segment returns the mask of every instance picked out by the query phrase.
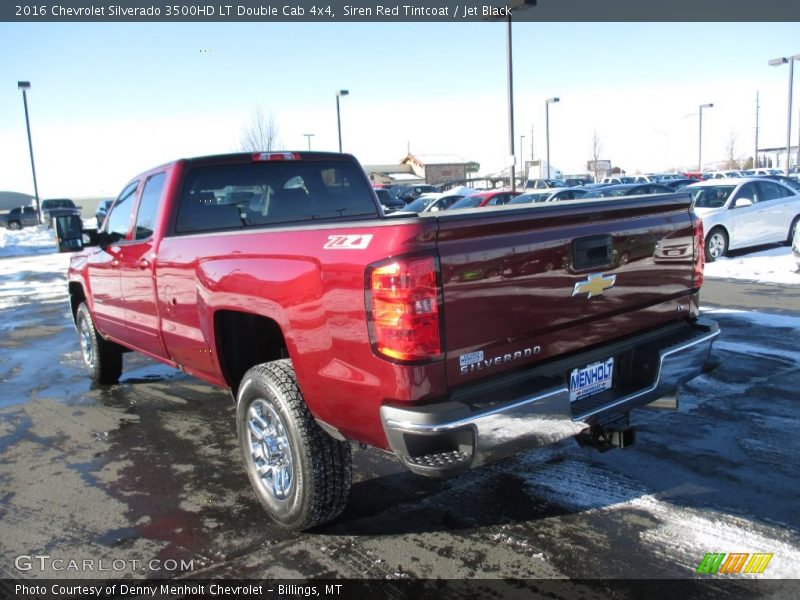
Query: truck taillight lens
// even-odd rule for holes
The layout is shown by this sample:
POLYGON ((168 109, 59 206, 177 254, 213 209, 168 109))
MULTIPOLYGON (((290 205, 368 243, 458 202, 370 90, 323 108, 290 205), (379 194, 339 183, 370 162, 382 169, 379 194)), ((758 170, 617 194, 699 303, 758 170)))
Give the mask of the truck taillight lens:
POLYGON ((266 162, 273 161, 296 160, 300 160, 300 154, 293 152, 259 152, 251 155, 252 162, 266 162))
POLYGON ((440 325, 440 302, 436 262, 432 256, 399 259, 370 266, 367 270, 367 306, 372 346, 378 354, 399 361, 421 361, 437 359, 441 356, 440 325))
POLYGON ((705 252, 705 241, 703 224, 700 218, 694 216, 694 244, 693 281, 692 285, 693 289, 700 289, 703 284, 704 280, 705 252))

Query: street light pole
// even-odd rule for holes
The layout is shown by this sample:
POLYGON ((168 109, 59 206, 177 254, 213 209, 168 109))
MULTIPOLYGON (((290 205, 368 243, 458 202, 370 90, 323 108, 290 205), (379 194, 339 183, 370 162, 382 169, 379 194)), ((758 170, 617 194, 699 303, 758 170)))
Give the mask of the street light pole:
POLYGON ((342 144, 341 127, 340 110, 340 106, 339 97, 349 95, 349 90, 340 90, 336 92, 337 123, 339 148, 339 153, 342 153, 342 144))
POLYGON ((516 190, 516 181, 514 149, 514 115, 513 92, 513 78, 512 55, 512 19, 510 11, 507 17, 507 71, 508 93, 509 127, 509 143, 511 159, 510 174, 510 182, 512 192, 516 190))
POLYGON ((524 135, 520 135, 520 142, 519 146, 520 154, 520 175, 523 176, 524 174, 524 163, 523 144, 523 140, 524 140, 526 136, 524 135))
POLYGON ((702 172, 702 117, 704 108, 710 108, 714 106, 713 103, 708 103, 699 106, 699 125, 698 148, 698 171, 702 172))
MULTIPOLYGON (((789 83, 788 98, 787 121, 786 148, 786 174, 788 177, 790 170, 791 132, 792 106, 793 76, 793 66, 795 60, 800 60, 800 54, 787 57, 783 57, 772 59, 768 61, 768 66, 779 66, 786 63, 789 63, 789 83)), ((800 163, 800 140, 798 143, 798 160, 800 163)))
MULTIPOLYGON (((514 146, 515 142, 514 127, 513 79, 512 52, 512 21, 511 12, 523 10, 537 5, 537 0, 511 0, 506 6, 507 10, 507 77, 508 99, 509 121, 509 145, 511 162, 510 171, 510 182, 512 191, 516 191, 516 173, 515 168, 516 160, 514 146)), ((496 18, 492 18, 489 20, 496 20, 496 18)))
MULTIPOLYGON (((302 134, 307 138, 308 144, 308 150, 311 151, 311 137, 312 137, 316 134, 310 133, 305 133, 307 134, 302 134)), ((340 148, 341 146, 341 141, 340 143, 340 148)))
POLYGON ((34 157, 32 145, 32 141, 26 92, 31 86, 30 82, 26 81, 18 81, 18 89, 22 90, 25 115, 27 134, 32 172, 35 198, 35 207, 38 220, 41 224, 40 198, 39 198, 35 167, 34 157))
POLYGON ((546 99, 546 151, 547 173, 547 179, 550 179, 551 170, 550 167, 550 147, 549 124, 549 105, 552 103, 556 103, 560 101, 560 98, 556 97, 546 99))

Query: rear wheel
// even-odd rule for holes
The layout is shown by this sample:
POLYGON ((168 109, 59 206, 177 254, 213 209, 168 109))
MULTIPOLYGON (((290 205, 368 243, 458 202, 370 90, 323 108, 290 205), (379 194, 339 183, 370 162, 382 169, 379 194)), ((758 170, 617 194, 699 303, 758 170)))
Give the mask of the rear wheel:
POLYGON ((255 366, 245 374, 240 386, 237 401, 237 429, 244 466, 257 497, 272 519, 287 530, 305 530, 334 519, 344 510, 351 483, 352 471, 349 444, 333 438, 320 428, 308 410, 297 384, 291 361, 284 359, 255 366))
POLYGON ((21 228, 21 224, 17 221, 10 221, 8 224, 8 228, 11 230, 20 230, 21 228))
POLYGON ((719 227, 716 227, 711 230, 706 238, 705 248, 706 258, 706 262, 712 262, 717 258, 725 256, 728 250, 729 239, 725 230, 719 227))
POLYGON ((84 364, 92 380, 99 384, 112 384, 118 381, 122 371, 122 349, 119 345, 103 339, 95 329, 89 309, 85 303, 81 303, 77 312, 76 323, 81 351, 84 364))

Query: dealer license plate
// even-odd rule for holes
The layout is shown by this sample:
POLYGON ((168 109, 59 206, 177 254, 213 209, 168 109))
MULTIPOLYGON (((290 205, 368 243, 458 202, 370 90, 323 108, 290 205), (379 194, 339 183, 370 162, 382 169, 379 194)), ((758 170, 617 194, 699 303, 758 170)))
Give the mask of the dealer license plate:
POLYGON ((613 380, 613 370, 614 360, 613 357, 606 360, 590 364, 581 368, 574 369, 570 374, 570 401, 576 401, 598 393, 611 388, 613 380))

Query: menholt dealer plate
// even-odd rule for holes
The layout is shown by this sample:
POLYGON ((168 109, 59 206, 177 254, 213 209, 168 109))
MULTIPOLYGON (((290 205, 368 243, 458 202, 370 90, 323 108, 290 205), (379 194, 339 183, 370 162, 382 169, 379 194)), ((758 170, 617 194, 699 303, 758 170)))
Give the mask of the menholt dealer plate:
POLYGON ((614 358, 613 357, 604 361, 593 363, 581 368, 574 369, 570 374, 570 401, 576 401, 611 388, 612 387, 614 358))

